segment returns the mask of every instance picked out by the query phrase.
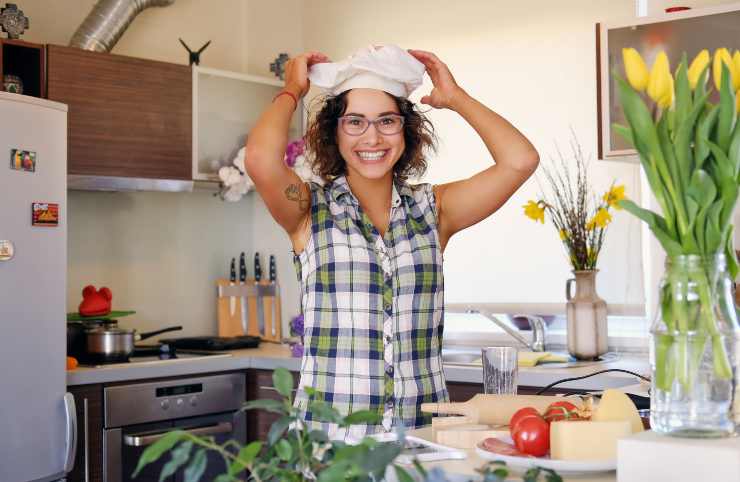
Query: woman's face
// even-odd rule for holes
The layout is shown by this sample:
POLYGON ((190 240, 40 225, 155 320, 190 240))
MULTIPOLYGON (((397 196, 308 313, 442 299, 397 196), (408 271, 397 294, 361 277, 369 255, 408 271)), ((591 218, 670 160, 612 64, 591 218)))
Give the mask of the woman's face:
MULTIPOLYGON (((404 152, 405 144, 403 128, 397 134, 386 135, 379 132, 374 124, 370 124, 363 134, 355 136, 347 134, 338 123, 337 128, 337 136, 339 151, 347 165, 348 176, 358 175, 370 179, 380 179, 392 173, 393 167, 404 152)), ((400 114, 396 101, 389 95, 382 91, 374 89, 352 89, 346 96, 347 106, 343 116, 351 115, 364 118, 371 121, 388 114, 400 114)))

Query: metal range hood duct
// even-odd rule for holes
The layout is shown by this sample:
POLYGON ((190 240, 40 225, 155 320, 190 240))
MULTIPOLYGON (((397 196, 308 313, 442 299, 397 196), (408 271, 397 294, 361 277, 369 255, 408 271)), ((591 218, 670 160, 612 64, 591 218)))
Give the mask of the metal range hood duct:
POLYGON ((175 0, 99 0, 74 34, 70 42, 70 46, 92 51, 105 52, 109 53, 138 14, 149 7, 165 7, 173 4, 175 0))

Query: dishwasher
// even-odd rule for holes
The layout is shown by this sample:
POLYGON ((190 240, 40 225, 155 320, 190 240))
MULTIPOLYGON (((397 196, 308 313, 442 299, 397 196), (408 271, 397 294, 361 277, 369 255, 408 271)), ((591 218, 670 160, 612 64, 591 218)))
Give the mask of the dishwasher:
MULTIPOLYGON (((235 373, 162 381, 111 386, 104 389, 103 482, 158 482, 163 467, 170 459, 170 454, 164 454, 157 462, 150 464, 134 479, 132 475, 144 450, 172 430, 185 430, 197 435, 213 437, 216 443, 221 444, 233 439, 243 445, 246 441, 246 414, 240 410, 246 398, 245 375, 235 373)), ((211 480, 226 471, 223 459, 218 453, 209 451, 207 468, 201 480, 211 480)), ((163 479, 169 482, 181 482, 184 478, 182 468, 170 477, 163 479)), ((197 451, 194 446, 191 456, 197 451)))

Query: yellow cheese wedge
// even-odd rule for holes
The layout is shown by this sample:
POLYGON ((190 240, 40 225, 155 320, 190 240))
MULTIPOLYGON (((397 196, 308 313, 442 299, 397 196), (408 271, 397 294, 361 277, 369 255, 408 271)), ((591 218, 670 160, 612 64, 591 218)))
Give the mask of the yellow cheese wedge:
POLYGON ((583 421, 560 421, 551 423, 550 428, 550 453, 552 459, 571 460, 611 460, 617 458, 617 440, 632 433, 630 423, 626 421, 603 422, 583 421))
POLYGON ((620 421, 629 421, 631 425, 632 434, 645 430, 643 424, 636 407, 632 401, 623 391, 615 389, 608 389, 603 392, 601 399, 590 420, 597 422, 620 421))

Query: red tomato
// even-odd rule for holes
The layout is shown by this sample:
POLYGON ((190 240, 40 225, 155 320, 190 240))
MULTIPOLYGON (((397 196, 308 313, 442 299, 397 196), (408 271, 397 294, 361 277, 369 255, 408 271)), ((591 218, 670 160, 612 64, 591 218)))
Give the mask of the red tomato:
POLYGON ((528 416, 519 420, 512 436, 515 445, 518 450, 529 455, 538 457, 546 455, 550 449, 549 432, 549 423, 540 416, 528 416))
POLYGON ((564 420, 576 420, 580 419, 577 412, 577 406, 570 402, 566 401, 558 401, 549 405, 544 415, 545 420, 549 422, 564 420))
POLYGON ((539 416, 539 412, 535 408, 531 407, 525 407, 516 411, 511 418, 509 423, 510 431, 512 431, 520 420, 528 416, 539 416))

